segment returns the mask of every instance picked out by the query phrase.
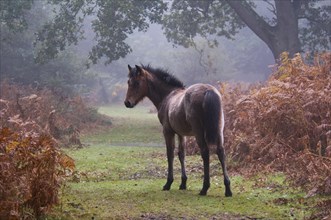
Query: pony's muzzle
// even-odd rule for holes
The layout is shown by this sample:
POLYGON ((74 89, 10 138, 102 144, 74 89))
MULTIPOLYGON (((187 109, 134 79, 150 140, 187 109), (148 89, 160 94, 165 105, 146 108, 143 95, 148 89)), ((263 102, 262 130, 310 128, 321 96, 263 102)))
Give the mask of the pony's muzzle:
POLYGON ((127 100, 128 101, 124 101, 125 106, 128 108, 133 108, 134 106, 131 102, 127 100))

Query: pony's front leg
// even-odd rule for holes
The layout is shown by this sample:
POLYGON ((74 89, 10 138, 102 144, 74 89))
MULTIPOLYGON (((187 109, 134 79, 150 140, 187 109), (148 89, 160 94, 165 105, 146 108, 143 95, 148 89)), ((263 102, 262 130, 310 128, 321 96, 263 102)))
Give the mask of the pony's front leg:
POLYGON ((181 167, 181 184, 179 188, 181 190, 186 190, 186 186, 187 178, 185 168, 185 137, 178 135, 178 143, 179 141, 178 148, 178 156, 180 161, 181 167))
POLYGON ((168 170, 168 174, 167 181, 163 188, 163 190, 170 190, 172 184, 174 179, 173 176, 173 170, 174 152, 174 143, 175 145, 174 138, 175 133, 167 131, 163 131, 164 135, 166 144, 167 152, 168 170))

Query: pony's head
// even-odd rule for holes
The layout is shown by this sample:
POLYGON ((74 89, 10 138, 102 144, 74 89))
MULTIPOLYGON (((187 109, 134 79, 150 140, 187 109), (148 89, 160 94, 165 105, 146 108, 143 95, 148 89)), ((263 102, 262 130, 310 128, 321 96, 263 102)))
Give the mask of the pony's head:
POLYGON ((128 83, 128 88, 126 96, 124 103, 127 108, 132 108, 142 100, 147 94, 148 93, 147 74, 142 67, 136 65, 134 69, 129 65, 128 64, 129 73, 128 78, 129 76, 128 83))

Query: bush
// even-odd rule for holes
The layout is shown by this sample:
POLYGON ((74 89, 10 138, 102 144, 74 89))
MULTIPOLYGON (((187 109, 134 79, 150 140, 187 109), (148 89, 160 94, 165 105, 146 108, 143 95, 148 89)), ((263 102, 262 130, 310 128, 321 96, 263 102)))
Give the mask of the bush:
POLYGON ((327 53, 316 57, 314 65, 310 65, 304 62, 299 54, 291 60, 285 52, 281 57, 281 62, 274 73, 264 86, 258 85, 243 91, 239 86, 228 89, 223 85, 223 94, 226 119, 225 126, 226 145, 230 150, 231 157, 241 165, 263 169, 272 169, 284 171, 293 184, 303 187, 312 193, 331 194, 331 162, 330 153, 331 147, 330 143, 331 131, 331 54, 327 53))
POLYGON ((79 135, 81 131, 90 130, 100 125, 110 125, 110 120, 98 114, 96 109, 90 107, 78 96, 67 96, 66 94, 59 92, 55 92, 45 88, 43 89, 35 89, 29 86, 20 86, 3 81, 0 88, 0 112, 2 127, 8 127, 15 131, 18 131, 24 129, 27 133, 31 130, 41 133, 47 133, 55 139, 59 143, 66 146, 74 144, 81 146, 79 135))
POLYGON ((74 167, 74 161, 69 157, 64 154, 58 149, 56 144, 50 136, 31 133, 27 135, 23 132, 14 132, 7 128, 0 128, 0 195, 1 199, 0 204, 0 219, 25 219, 34 217, 38 218, 51 207, 58 202, 58 192, 61 184, 68 171, 73 171, 74 167))
POLYGON ((100 124, 104 120, 97 114, 96 110, 89 107, 84 103, 80 97, 69 97, 62 93, 57 93, 47 89, 36 89, 26 86, 20 86, 3 81, 0 88, 0 166, 0 219, 30 219, 39 218, 57 202, 60 186, 65 177, 73 171, 74 167, 74 161, 58 149, 59 145, 77 144, 81 146, 79 138, 79 131, 92 128, 100 124))

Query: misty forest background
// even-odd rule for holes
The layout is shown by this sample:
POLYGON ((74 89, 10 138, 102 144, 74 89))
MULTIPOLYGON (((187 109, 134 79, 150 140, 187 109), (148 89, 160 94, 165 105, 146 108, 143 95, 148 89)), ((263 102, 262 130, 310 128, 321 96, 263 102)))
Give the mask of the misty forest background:
POLYGON ((169 43, 163 33, 161 25, 153 24, 144 32, 136 30, 125 39, 125 43, 131 47, 132 53, 104 65, 108 58, 101 58, 96 65, 90 65, 89 69, 85 68, 91 62, 87 59, 91 50, 95 43, 95 37, 91 26, 94 16, 89 16, 85 19, 80 30, 84 32, 85 39, 77 41, 77 45, 72 45, 59 53, 55 58, 46 63, 38 64, 38 49, 33 45, 38 43, 35 33, 44 25, 45 21, 52 19, 52 6, 42 1, 36 1, 26 13, 24 23, 15 25, 21 25, 14 31, 2 23, 1 60, 1 79, 6 78, 22 84, 36 84, 54 89, 76 92, 88 96, 94 91, 98 97, 93 96, 93 101, 108 103, 112 101, 122 101, 124 97, 124 88, 127 78, 127 64, 150 64, 157 67, 167 68, 187 85, 199 82, 232 81, 241 81, 254 82, 266 80, 271 71, 268 65, 274 64, 274 59, 265 44, 261 41, 247 28, 240 30, 233 40, 219 37, 219 46, 212 48, 208 47, 208 42, 203 38, 196 39, 196 47, 186 48, 169 43), (122 92, 117 97, 117 91, 122 92))
MULTIPOLYGON (((159 1, 152 2, 148 1, 119 2, 115 1, 36 1, 30 0, 13 2, 2 0, 1 22, 1 79, 6 78, 19 83, 60 88, 86 94, 94 90, 101 89, 98 100, 105 102, 111 101, 111 94, 126 82, 126 64, 148 64, 168 69, 188 85, 199 82, 235 81, 254 82, 265 81, 272 72, 271 67, 279 57, 280 53, 275 52, 258 31, 246 26, 244 22, 249 23, 249 19, 242 21, 226 2, 206 1, 159 1)), ((292 7, 296 14, 297 30, 290 25, 279 27, 284 29, 274 33, 275 37, 278 32, 288 32, 300 39, 300 46, 293 47, 290 34, 282 41, 289 41, 284 49, 279 43, 279 51, 290 51, 291 56, 299 52, 311 52, 330 50, 329 6, 328 1, 295 1, 292 7)), ((282 10, 289 5, 273 5, 272 1, 249 1, 242 4, 244 8, 254 8, 260 17, 258 22, 268 22, 270 28, 283 19, 288 23, 292 22, 289 14, 282 14, 276 11, 276 6, 282 10)), ((260 24, 266 33, 268 29, 260 24)))
MULTIPOLYGON (((20 207, 30 207, 38 218, 46 212, 45 208, 57 203, 59 188, 65 179, 74 169, 74 161, 59 149, 60 146, 83 146, 79 136, 93 130, 101 130, 112 125, 111 119, 99 114, 95 106, 122 104, 127 87, 127 65, 149 64, 166 69, 188 85, 200 82, 213 84, 219 88, 224 98, 226 116, 226 142, 231 160, 237 161, 239 167, 252 163, 251 169, 264 166, 270 169, 285 172, 294 185, 300 186, 311 194, 331 195, 330 167, 331 105, 330 59, 331 39, 331 4, 329 0, 278 0, 272 1, 190 0, 44 0, 0 0, 1 37, 0 48, 0 114, 1 120, 0 131, 0 217, 10 214, 19 218, 24 212, 20 207), (293 164, 286 168, 274 161, 293 164), (298 170, 295 175, 289 169, 298 170)), ((199 151, 193 147, 189 152, 193 154, 199 151)), ((331 215, 325 208, 322 215, 331 215)), ((194 140, 190 139, 190 144, 194 146, 194 140)))

